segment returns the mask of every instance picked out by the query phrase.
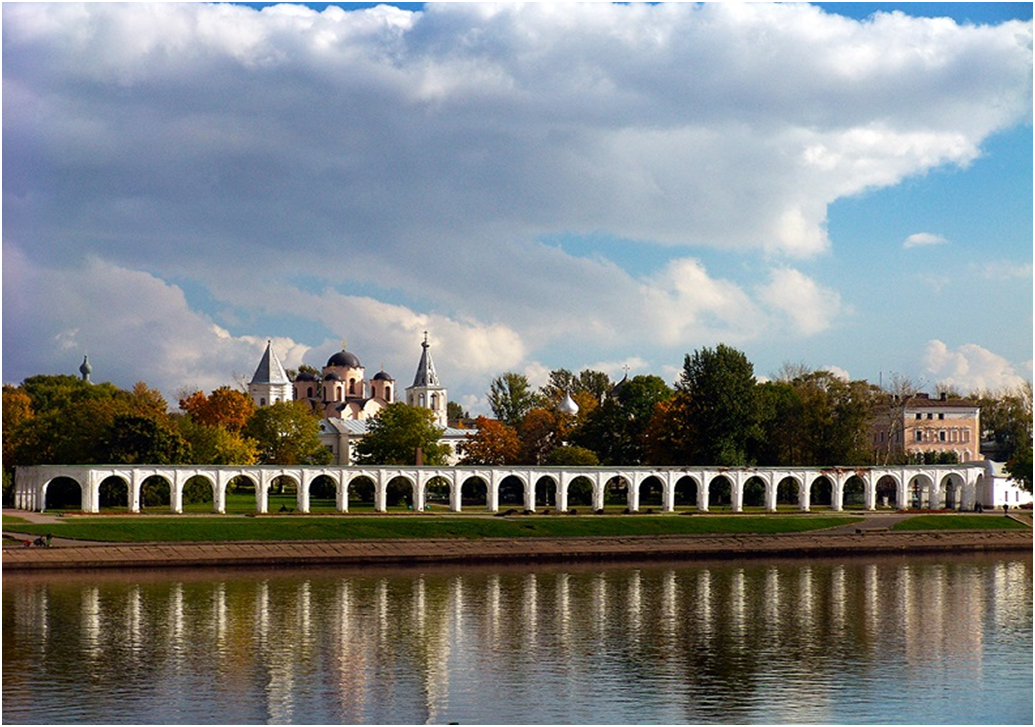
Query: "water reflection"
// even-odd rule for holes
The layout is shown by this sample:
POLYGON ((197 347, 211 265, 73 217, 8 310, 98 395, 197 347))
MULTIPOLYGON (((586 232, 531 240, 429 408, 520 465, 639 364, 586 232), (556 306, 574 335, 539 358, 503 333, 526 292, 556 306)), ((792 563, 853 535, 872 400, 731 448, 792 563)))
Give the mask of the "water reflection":
POLYGON ((464 723, 1031 722, 1032 562, 1029 557, 730 564, 668 567, 436 571, 399 575, 327 572, 160 576, 8 577, 3 588, 3 716, 5 722, 318 723, 464 723))

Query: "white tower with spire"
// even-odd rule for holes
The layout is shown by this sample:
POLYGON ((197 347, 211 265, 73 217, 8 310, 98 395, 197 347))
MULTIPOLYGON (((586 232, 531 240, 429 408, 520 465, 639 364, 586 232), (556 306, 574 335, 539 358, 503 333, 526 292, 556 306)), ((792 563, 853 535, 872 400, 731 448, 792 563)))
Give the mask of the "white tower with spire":
POLYGON ((264 354, 248 386, 248 392, 257 406, 262 407, 281 402, 290 401, 294 399, 293 387, 282 365, 272 348, 272 342, 268 341, 264 354))
POLYGON ((425 330, 422 346, 422 352, 413 384, 406 389, 407 402, 410 406, 429 409, 434 413, 436 425, 445 428, 447 424, 447 389, 440 384, 429 350, 428 334, 425 330))

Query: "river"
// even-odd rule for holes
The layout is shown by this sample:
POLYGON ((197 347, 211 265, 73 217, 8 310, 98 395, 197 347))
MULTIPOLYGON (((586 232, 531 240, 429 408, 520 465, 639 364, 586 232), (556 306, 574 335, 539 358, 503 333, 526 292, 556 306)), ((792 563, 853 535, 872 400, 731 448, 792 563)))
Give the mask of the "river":
POLYGON ((427 723, 495 724, 862 723, 899 724, 1032 724, 1032 556, 1026 554, 913 558, 875 557, 814 561, 744 562, 393 570, 198 571, 9 575, 3 579, 3 722, 40 724, 427 723))

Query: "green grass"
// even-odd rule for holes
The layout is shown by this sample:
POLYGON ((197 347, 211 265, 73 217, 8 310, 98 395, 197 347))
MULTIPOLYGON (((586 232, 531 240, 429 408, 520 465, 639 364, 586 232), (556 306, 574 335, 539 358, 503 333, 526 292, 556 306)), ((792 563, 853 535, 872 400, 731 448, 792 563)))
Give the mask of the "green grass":
POLYGON ((62 523, 21 525, 17 530, 36 535, 51 533, 56 537, 109 542, 218 542, 248 540, 317 540, 421 538, 555 537, 804 532, 859 522, 860 518, 845 516, 737 516, 705 515, 690 517, 671 515, 534 516, 486 517, 421 515, 397 516, 338 516, 332 517, 284 515, 250 517, 220 516, 192 517, 191 516, 76 516, 62 523))
POLYGON ((933 514, 929 515, 917 515, 892 526, 892 530, 901 531, 930 530, 966 530, 989 529, 1024 529, 1028 526, 1006 517, 998 517, 990 515, 968 514, 933 514))

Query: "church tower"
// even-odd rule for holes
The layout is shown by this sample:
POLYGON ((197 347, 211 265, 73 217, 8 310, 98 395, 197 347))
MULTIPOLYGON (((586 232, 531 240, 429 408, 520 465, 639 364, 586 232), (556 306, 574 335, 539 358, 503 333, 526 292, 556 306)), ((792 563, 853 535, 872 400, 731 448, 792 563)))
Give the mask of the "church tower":
POLYGON ((447 391, 445 387, 441 386, 429 350, 428 334, 425 330, 421 356, 418 366, 413 385, 406 388, 406 400, 410 406, 429 409, 434 413, 436 425, 445 428, 447 424, 447 391))
POLYGON ((266 349, 260 362, 248 386, 248 393, 259 407, 267 406, 276 403, 293 400, 293 387, 284 369, 272 348, 272 342, 268 341, 266 349))

